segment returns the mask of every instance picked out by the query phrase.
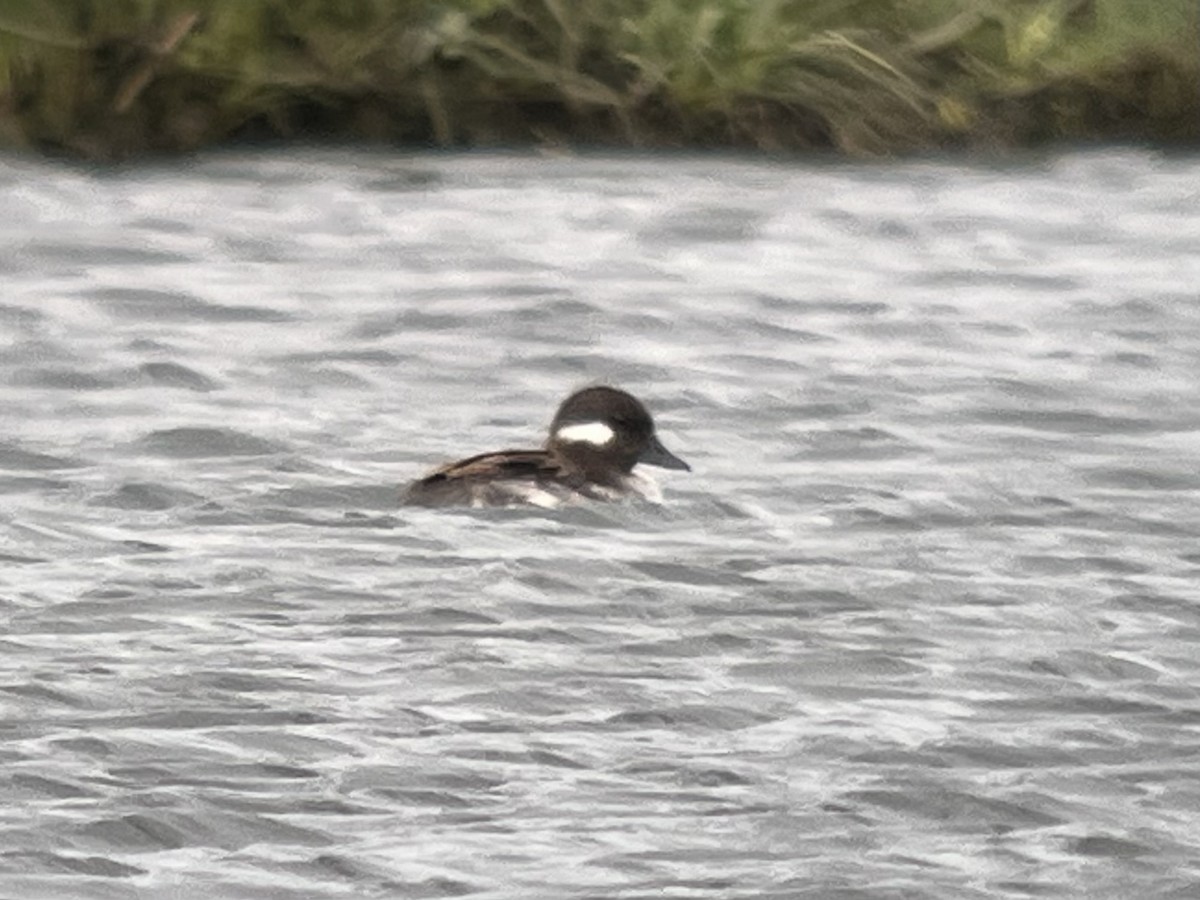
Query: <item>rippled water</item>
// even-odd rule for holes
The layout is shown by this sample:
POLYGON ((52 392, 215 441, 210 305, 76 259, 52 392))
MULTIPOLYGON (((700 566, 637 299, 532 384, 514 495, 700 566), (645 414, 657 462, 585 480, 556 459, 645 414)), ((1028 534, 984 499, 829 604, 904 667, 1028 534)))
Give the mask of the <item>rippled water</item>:
POLYGON ((406 156, 316 151, 220 155, 187 164, 95 174, 12 160, 0 163, 0 411, 0 887, 4 896, 50 898, 617 897, 744 898, 1200 897, 1200 212, 1200 160, 1126 151, 1064 155, 1004 168, 937 162, 857 166, 705 159, 406 156), (667 505, 544 512, 401 510, 396 488, 434 463, 483 449, 536 444, 561 396, 595 379, 623 385, 648 401, 664 438, 696 471, 662 474, 667 505))

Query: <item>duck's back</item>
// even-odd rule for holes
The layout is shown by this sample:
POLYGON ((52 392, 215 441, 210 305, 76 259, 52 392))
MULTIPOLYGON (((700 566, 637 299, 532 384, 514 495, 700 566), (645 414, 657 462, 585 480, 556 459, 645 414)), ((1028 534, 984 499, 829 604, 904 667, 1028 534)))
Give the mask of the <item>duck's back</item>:
POLYGON ((482 454, 443 466, 411 484, 402 496, 402 502, 408 505, 435 507, 448 506, 490 507, 495 506, 530 505, 549 507, 561 505, 581 490, 577 479, 568 476, 551 454, 543 450, 509 450, 482 454))

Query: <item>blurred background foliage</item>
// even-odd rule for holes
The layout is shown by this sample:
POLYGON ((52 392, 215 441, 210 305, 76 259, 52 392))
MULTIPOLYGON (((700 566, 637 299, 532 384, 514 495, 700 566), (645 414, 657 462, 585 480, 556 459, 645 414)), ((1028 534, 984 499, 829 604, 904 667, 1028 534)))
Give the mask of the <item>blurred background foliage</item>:
POLYGON ((182 151, 232 139, 286 138, 379 140, 441 146, 500 144, 826 148, 857 154, 903 153, 935 148, 1024 146, 1055 140, 1195 141, 1200 132, 1200 5, 1194 0, 436 0, 0 0, 0 145, 93 159, 182 151))

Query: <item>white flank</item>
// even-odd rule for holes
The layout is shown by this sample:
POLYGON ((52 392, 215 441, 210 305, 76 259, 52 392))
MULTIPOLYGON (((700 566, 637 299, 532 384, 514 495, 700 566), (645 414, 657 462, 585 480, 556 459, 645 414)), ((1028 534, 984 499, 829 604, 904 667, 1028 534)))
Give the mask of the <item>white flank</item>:
POLYGON ((580 424, 570 425, 559 429, 556 433, 556 437, 560 440, 568 442, 584 442, 599 446, 606 446, 614 436, 613 430, 607 425, 601 422, 590 422, 580 424))
POLYGON ((511 500, 519 503, 523 503, 546 509, 553 509, 563 505, 563 498, 547 490, 531 485, 524 486, 511 490, 511 500))
POLYGON ((527 505, 549 509, 556 508, 564 504, 565 496, 531 482, 514 481, 512 482, 498 482, 487 486, 486 490, 473 496, 471 504, 473 508, 512 507, 527 505))

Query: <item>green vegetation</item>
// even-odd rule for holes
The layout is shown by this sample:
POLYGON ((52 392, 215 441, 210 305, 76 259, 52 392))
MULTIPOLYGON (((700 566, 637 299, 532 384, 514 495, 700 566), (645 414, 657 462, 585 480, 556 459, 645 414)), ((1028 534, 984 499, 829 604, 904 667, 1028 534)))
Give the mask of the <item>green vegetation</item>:
POLYGON ((1 0, 0 5, 0 144, 94 159, 179 151, 242 137, 361 138, 443 146, 526 143, 643 146, 745 146, 775 149, 826 147, 857 154, 881 154, 951 146, 1018 146, 1054 140, 1104 138, 1194 142, 1200 134, 1200 29, 1197 0, 1 0))

